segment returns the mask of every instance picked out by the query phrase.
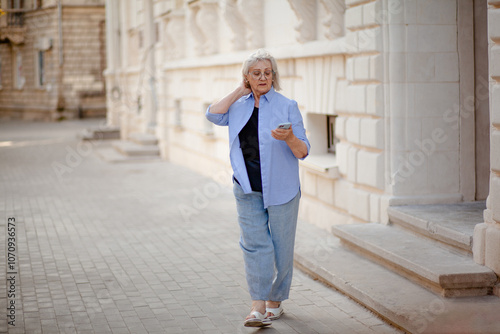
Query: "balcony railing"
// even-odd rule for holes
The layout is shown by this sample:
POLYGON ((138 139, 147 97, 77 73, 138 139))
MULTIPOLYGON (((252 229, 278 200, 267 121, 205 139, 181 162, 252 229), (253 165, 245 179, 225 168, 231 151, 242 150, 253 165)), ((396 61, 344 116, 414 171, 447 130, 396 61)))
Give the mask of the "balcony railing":
POLYGON ((24 42, 25 29, 24 15, 27 10, 21 9, 2 9, 2 14, 0 17, 0 42, 10 41, 15 44, 20 44, 24 42))
POLYGON ((4 23, 0 26, 17 27, 22 27, 24 24, 24 14, 25 10, 23 9, 2 9, 2 11, 6 13, 0 17, 1 18, 0 22, 4 23))

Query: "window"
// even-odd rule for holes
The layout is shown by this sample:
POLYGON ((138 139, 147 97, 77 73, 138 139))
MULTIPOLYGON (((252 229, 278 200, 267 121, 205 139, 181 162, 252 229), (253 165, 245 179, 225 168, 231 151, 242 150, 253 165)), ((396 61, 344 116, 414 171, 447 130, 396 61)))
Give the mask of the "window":
POLYGON ((176 127, 181 129, 182 127, 182 110, 181 101, 180 99, 176 99, 174 103, 175 103, 175 107, 174 105, 175 111, 175 118, 174 123, 176 127))
POLYGON ((45 73, 45 51, 39 50, 36 53, 36 63, 35 73, 36 83, 35 83, 37 87, 42 87, 44 86, 46 82, 45 73))
MULTIPOLYGON (((24 22, 24 18, 22 10, 17 12, 14 12, 8 13, 8 25, 11 26, 23 26, 24 22)), ((9 9, 20 10, 24 8, 24 1, 22 0, 9 0, 7 8, 9 9)))
POLYGON ((337 116, 338 115, 328 115, 326 116, 327 130, 327 149, 329 153, 335 153, 335 145, 337 141, 336 137, 335 136, 335 120, 337 116))
POLYGON ((311 145, 311 149, 306 160, 300 162, 301 166, 306 167, 310 171, 316 173, 320 173, 321 176, 332 179, 339 178, 338 167, 335 154, 335 145, 338 141, 335 136, 335 123, 336 115, 329 115, 322 113, 316 113, 308 112, 306 116, 306 121, 307 135, 311 145))
POLYGON ((14 62, 13 72, 14 82, 14 88, 18 89, 22 89, 23 88, 25 83, 25 79, 23 76, 22 54, 20 50, 14 50, 13 56, 14 62))

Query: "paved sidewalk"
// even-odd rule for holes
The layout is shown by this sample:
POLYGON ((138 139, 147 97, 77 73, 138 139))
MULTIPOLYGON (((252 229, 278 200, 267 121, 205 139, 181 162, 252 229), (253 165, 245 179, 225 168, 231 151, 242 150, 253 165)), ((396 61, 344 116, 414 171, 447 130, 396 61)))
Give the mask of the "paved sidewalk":
POLYGON ((83 128, 101 122, 93 120, 56 123, 2 122, 0 129, 0 248, 7 249, 7 233, 9 218, 14 218, 17 257, 9 259, 6 253, 0 251, 0 277, 4 283, 10 276, 6 274, 12 261, 19 269, 19 275, 6 286, 0 286, 0 333, 255 333, 401 333, 353 301, 296 270, 290 299, 284 303, 285 315, 268 329, 263 330, 244 328, 241 322, 249 310, 250 301, 247 291, 241 252, 238 245, 238 230, 234 200, 231 190, 182 167, 165 162, 109 164, 99 159, 95 153, 96 148, 107 143, 97 142, 84 144, 76 139, 76 133, 83 128), (16 309, 5 311, 13 300, 16 309))

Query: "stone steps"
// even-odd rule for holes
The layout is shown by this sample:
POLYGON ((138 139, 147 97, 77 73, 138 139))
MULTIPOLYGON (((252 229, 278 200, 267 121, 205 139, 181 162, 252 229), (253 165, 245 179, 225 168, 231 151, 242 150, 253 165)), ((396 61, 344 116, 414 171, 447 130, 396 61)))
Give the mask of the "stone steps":
POLYGON ((137 144, 146 146, 153 145, 157 145, 158 141, 156 137, 152 134, 144 133, 133 133, 128 136, 129 140, 137 144))
POLYGON ((127 156, 159 156, 160 151, 157 145, 148 145, 138 144, 132 141, 116 141, 111 144, 116 150, 123 154, 127 156))
POLYGON ((436 333, 445 334, 468 333, 500 333, 500 325, 497 318, 500 313, 500 298, 491 295, 468 298, 447 298, 434 293, 420 284, 408 279, 368 258, 350 250, 344 246, 340 239, 313 225, 301 222, 298 226, 295 253, 295 263, 298 268, 347 295, 374 312, 387 321, 409 333, 436 333))
POLYGON ((475 225, 483 222, 483 212, 486 208, 485 201, 466 203, 438 205, 423 205, 405 206, 389 207, 388 213, 391 223, 409 230, 427 238, 437 241, 449 247, 463 252, 471 256, 472 254, 472 242, 474 229, 475 225))
POLYGON ((354 250, 392 270, 402 276, 412 280, 433 291, 447 297, 483 296, 489 294, 497 280, 496 274, 490 269, 475 263, 471 257, 442 247, 431 240, 426 239, 396 228, 379 224, 357 224, 353 225, 343 225, 333 227, 332 231, 337 236, 348 246, 354 250))
POLYGON ((158 141, 154 135, 147 133, 134 133, 129 135, 129 140, 124 140, 112 141, 110 146, 101 148, 98 152, 98 155, 104 160, 108 162, 122 162, 153 161, 157 161, 161 160, 160 154, 160 150, 158 146, 158 141))
POLYGON ((120 131, 119 127, 107 126, 98 126, 100 127, 86 129, 79 134, 79 138, 83 140, 101 140, 120 139, 120 131))

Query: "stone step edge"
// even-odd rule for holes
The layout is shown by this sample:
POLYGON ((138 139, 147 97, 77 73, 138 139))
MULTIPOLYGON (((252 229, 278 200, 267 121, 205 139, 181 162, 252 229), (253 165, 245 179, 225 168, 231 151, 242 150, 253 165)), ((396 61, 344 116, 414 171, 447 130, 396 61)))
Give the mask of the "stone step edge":
POLYGON ((96 150, 96 153, 98 157, 107 162, 112 163, 140 162, 162 161, 159 155, 151 156, 145 155, 133 156, 129 156, 122 154, 114 148, 110 147, 103 147, 96 150))
MULTIPOLYGON (((478 272, 456 273, 441 273, 432 268, 411 259, 403 257, 387 248, 362 239, 363 236, 358 236, 347 230, 354 225, 345 225, 343 226, 334 226, 332 229, 333 234, 340 238, 343 243, 354 251, 378 263, 400 275, 409 279, 425 287, 434 292, 442 295, 446 297, 459 297, 482 296, 490 294, 496 281, 496 275, 490 270, 477 264, 478 272)), ((416 236, 400 231, 391 230, 392 233, 396 232, 403 234, 408 238, 417 238, 412 241, 422 242, 425 249, 434 249, 438 252, 445 251, 424 239, 419 240, 416 236)), ((363 229, 371 228, 384 229, 387 231, 392 227, 376 224, 363 224, 363 229)), ((463 258, 464 256, 447 252, 445 256, 455 256, 463 258)))
POLYGON ((341 246, 340 239, 327 232, 315 226, 301 222, 298 226, 295 254, 295 264, 297 268, 346 295, 381 317, 389 323, 409 333, 429 333, 456 334, 456 329, 460 328, 465 333, 480 333, 486 318, 496 319, 500 310, 500 298, 493 296, 487 296, 463 299, 458 303, 453 299, 438 296, 417 284, 341 246))
POLYGON ((78 137, 83 140, 91 140, 120 139, 120 127, 106 126, 102 127, 89 128, 85 129, 80 133, 78 137))
POLYGON ((113 147, 121 153, 128 156, 141 156, 145 155, 158 156, 160 155, 160 151, 157 145, 142 145, 138 144, 128 141, 116 141, 112 143, 113 147))
POLYGON ((471 255, 472 253, 472 236, 454 230, 429 221, 424 219, 419 218, 398 210, 397 207, 389 207, 388 210, 389 221, 392 223, 412 231, 430 239, 443 243, 448 246, 471 255))
POLYGON ((133 133, 128 136, 129 140, 137 144, 142 145, 156 145, 158 144, 158 140, 155 136, 151 134, 137 133, 133 133))

